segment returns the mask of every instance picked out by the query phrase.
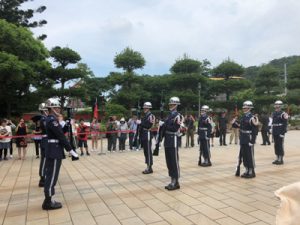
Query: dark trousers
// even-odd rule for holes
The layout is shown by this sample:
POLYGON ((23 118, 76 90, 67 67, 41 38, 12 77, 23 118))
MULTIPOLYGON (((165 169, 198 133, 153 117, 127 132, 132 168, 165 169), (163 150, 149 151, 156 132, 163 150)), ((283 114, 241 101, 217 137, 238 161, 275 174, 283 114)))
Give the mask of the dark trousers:
POLYGON ((10 144, 10 155, 13 155, 13 141, 11 139, 10 144))
POLYGON ((115 152, 116 148, 116 143, 117 135, 114 133, 112 133, 110 137, 108 139, 108 151, 114 150, 115 152))
POLYGON ((41 143, 41 140, 34 140, 35 146, 36 156, 39 156, 39 151, 41 143))
POLYGON ((153 164, 153 156, 151 148, 152 144, 152 138, 149 130, 147 133, 147 137, 144 137, 142 140, 142 144, 144 152, 145 160, 145 164, 146 162, 147 166, 152 166, 153 164))
POLYGON ((134 146, 133 145, 134 138, 134 134, 135 133, 131 132, 129 134, 129 146, 130 150, 132 150, 134 146))
POLYGON ((199 159, 200 161, 200 157, 203 156, 204 159, 208 159, 209 162, 210 160, 210 147, 209 140, 205 139, 199 139, 200 141, 200 154, 199 159))
POLYGON ((57 182, 61 165, 61 159, 56 159, 46 158, 45 167, 46 169, 44 191, 45 197, 52 197, 55 193, 55 186, 57 182))
POLYGON ((270 142, 268 134, 268 130, 261 130, 261 133, 264 146, 266 144, 270 144, 270 142))
POLYGON ((240 151, 242 154, 243 163, 246 168, 250 168, 254 169, 255 165, 254 162, 255 164, 254 157, 254 146, 249 146, 249 144, 241 144, 240 147, 240 151))
POLYGON ((220 140, 220 145, 225 145, 226 143, 226 130, 222 129, 220 129, 220 137, 219 142, 220 140))
POLYGON ((0 159, 2 159, 3 152, 4 150, 4 158, 8 157, 7 156, 7 149, 0 149, 0 159))
POLYGON ((280 135, 273 135, 274 139, 274 143, 275 153, 277 156, 284 156, 284 147, 283 149, 284 138, 280 137, 280 135))
POLYGON ((44 180, 45 176, 45 172, 46 170, 45 165, 46 167, 45 163, 46 165, 45 150, 45 149, 41 147, 41 156, 39 170, 39 175, 42 180, 44 180))
POLYGON ((171 147, 169 148, 165 148, 165 154, 166 162, 168 170, 168 173, 171 178, 173 178, 178 179, 180 176, 179 159, 178 150, 177 146, 176 148, 171 148, 171 147))
POLYGON ((188 129, 186 133, 186 147, 190 147, 188 146, 194 147, 194 129, 188 129))
POLYGON ((125 133, 121 133, 119 139, 119 150, 125 150, 125 143, 127 138, 127 134, 125 133))

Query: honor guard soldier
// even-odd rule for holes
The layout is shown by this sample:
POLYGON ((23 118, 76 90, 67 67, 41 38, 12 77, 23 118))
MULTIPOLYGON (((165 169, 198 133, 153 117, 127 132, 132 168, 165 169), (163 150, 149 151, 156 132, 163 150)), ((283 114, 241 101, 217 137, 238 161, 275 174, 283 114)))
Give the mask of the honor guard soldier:
POLYGON ((47 109, 45 103, 41 103, 39 106, 39 110, 41 113, 40 123, 42 139, 41 140, 41 156, 39 170, 40 181, 39 182, 39 187, 44 187, 45 177, 45 164, 46 160, 45 155, 45 150, 47 146, 48 143, 47 142, 46 125, 46 120, 47 114, 48 116, 47 109))
POLYGON ((150 111, 151 107, 152 109, 152 104, 149 102, 145 102, 143 106, 144 116, 141 121, 137 122, 140 123, 140 130, 141 146, 142 146, 144 150, 145 162, 147 164, 147 168, 141 173, 146 174, 154 173, 153 172, 152 168, 153 162, 153 157, 151 148, 152 144, 152 134, 151 129, 153 125, 155 122, 155 117, 150 111))
POLYGON ((282 111, 283 102, 279 100, 277 100, 274 105, 275 110, 272 115, 273 120, 272 121, 272 132, 274 139, 274 144, 276 159, 272 164, 281 165, 285 162, 283 162, 284 150, 283 146, 285 134, 287 131, 288 118, 288 114, 286 112, 282 111))
POLYGON ((246 178, 252 178, 256 177, 254 168, 255 167, 254 154, 254 145, 256 138, 256 130, 258 125, 257 121, 253 115, 252 116, 251 110, 253 107, 253 103, 250 101, 245 101, 243 104, 243 112, 244 114, 241 119, 240 124, 240 144, 239 161, 243 160, 244 166, 246 169, 245 173, 241 175, 241 177, 246 178))
POLYGON ((181 188, 178 181, 180 176, 179 162, 178 147, 178 136, 180 127, 183 123, 184 118, 181 114, 177 112, 177 108, 180 103, 179 97, 171 97, 169 101, 169 107, 170 113, 165 121, 165 122, 160 121, 160 125, 164 131, 164 142, 166 162, 168 169, 169 175, 171 178, 171 183, 164 188, 170 191, 181 188))
POLYGON ((201 109, 201 115, 198 122, 198 131, 200 146, 200 152, 198 164, 200 166, 207 167, 212 165, 210 159, 211 155, 210 154, 210 145, 209 141, 211 136, 212 131, 211 120, 207 113, 209 111, 209 107, 207 105, 203 105, 201 109), (202 162, 202 156, 204 160, 203 164, 202 162))
POLYGON ((64 147, 72 156, 72 160, 78 160, 78 154, 72 148, 70 144, 67 140, 64 134, 61 126, 58 121, 57 117, 60 113, 60 107, 58 101, 50 99, 46 103, 45 107, 48 109, 49 114, 46 119, 46 123, 47 141, 47 146, 45 149, 45 156, 46 160, 45 165, 46 170, 44 188, 45 199, 41 207, 45 210, 50 210, 62 208, 62 204, 51 199, 55 192, 55 186, 58 179, 61 164, 61 160, 65 158, 64 151, 64 147))

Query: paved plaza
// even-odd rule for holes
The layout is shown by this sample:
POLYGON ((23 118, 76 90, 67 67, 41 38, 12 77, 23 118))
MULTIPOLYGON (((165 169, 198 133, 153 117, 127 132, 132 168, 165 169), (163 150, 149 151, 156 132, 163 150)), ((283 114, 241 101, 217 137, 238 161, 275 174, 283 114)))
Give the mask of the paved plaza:
MULTIPOLYGON (((197 166, 198 154, 198 146, 193 148, 180 148, 180 154, 181 180, 180 178, 181 189, 171 192, 164 189, 164 185, 168 184, 170 180, 167 174, 164 151, 161 151, 159 156, 154 158, 154 173, 150 175, 144 175, 140 172, 145 168, 143 151, 109 153, 101 156, 92 151, 90 156, 81 157, 79 161, 73 162, 69 159, 64 160, 56 190, 55 199, 63 203, 63 208, 55 211, 45 211, 41 209, 43 198, 43 189, 38 187, 38 172, 39 160, 35 158, 33 146, 30 146, 27 159, 23 161, 14 159, 0 162, 0 224, 10 225, 27 224, 72 224, 87 225, 92 224, 113 225, 117 224, 130 225, 148 224, 155 225, 176 224, 181 225, 190 224, 213 225, 238 225, 242 224, 255 225, 275 224, 275 216, 280 202, 274 195, 274 191, 283 186, 300 180, 300 131, 288 131, 285 143, 286 154, 284 166, 276 166, 271 164, 274 158, 273 146, 261 146, 261 139, 259 134, 255 147, 256 167, 257 178, 253 179, 244 179, 234 176, 239 146, 235 145, 219 146, 217 139, 211 151, 213 167, 206 168, 197 166)), ((105 139, 102 146, 106 146, 105 139)))

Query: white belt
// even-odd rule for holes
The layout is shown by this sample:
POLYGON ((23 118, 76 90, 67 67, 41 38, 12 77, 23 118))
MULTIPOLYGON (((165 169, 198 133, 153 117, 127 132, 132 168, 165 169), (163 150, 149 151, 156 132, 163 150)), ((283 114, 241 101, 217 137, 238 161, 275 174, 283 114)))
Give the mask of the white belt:
POLYGON ((274 126, 282 126, 284 124, 271 124, 274 126))
POLYGON ((245 133, 250 134, 252 133, 252 131, 244 130, 240 130, 241 133, 245 133))
POLYGON ((55 139, 48 139, 48 143, 59 143, 59 140, 55 139))
POLYGON ((207 130, 207 128, 199 128, 199 130, 207 130))

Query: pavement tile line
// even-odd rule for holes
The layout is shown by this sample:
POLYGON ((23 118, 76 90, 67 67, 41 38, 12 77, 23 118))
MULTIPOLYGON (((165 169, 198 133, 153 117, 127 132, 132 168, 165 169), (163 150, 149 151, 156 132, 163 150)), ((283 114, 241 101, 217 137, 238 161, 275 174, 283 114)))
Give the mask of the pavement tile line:
POLYGON ((285 147, 286 153, 284 166, 275 166, 271 164, 274 158, 274 151, 273 146, 260 146, 261 138, 259 134, 255 147, 256 167, 257 178, 250 180, 234 177, 235 168, 239 146, 233 145, 222 147, 216 145, 212 149, 212 160, 213 166, 209 168, 197 167, 197 161, 199 154, 198 146, 190 149, 180 148, 181 189, 173 192, 166 191, 163 187, 169 182, 163 149, 159 157, 154 157, 154 173, 150 175, 144 175, 140 172, 145 168, 143 151, 138 152, 110 153, 100 156, 96 152, 92 152, 90 157, 85 156, 76 162, 72 162, 68 159, 63 161, 54 199, 63 202, 64 206, 62 210, 44 212, 38 204, 39 199, 43 200, 43 190, 37 187, 38 181, 38 170, 39 160, 35 159, 34 147, 30 145, 26 161, 12 160, 0 162, 0 208, 6 211, 0 213, 0 224, 52 224, 60 223, 67 224, 103 224, 103 220, 108 224, 196 224, 219 225, 229 224, 233 225, 246 224, 274 224, 276 211, 280 203, 273 193, 276 189, 299 180, 300 158, 298 151, 300 144, 298 140, 299 131, 289 131, 286 137, 285 147), (15 204, 25 204, 24 214, 16 215, 20 209, 15 204), (37 213, 45 213, 40 217, 37 213))

